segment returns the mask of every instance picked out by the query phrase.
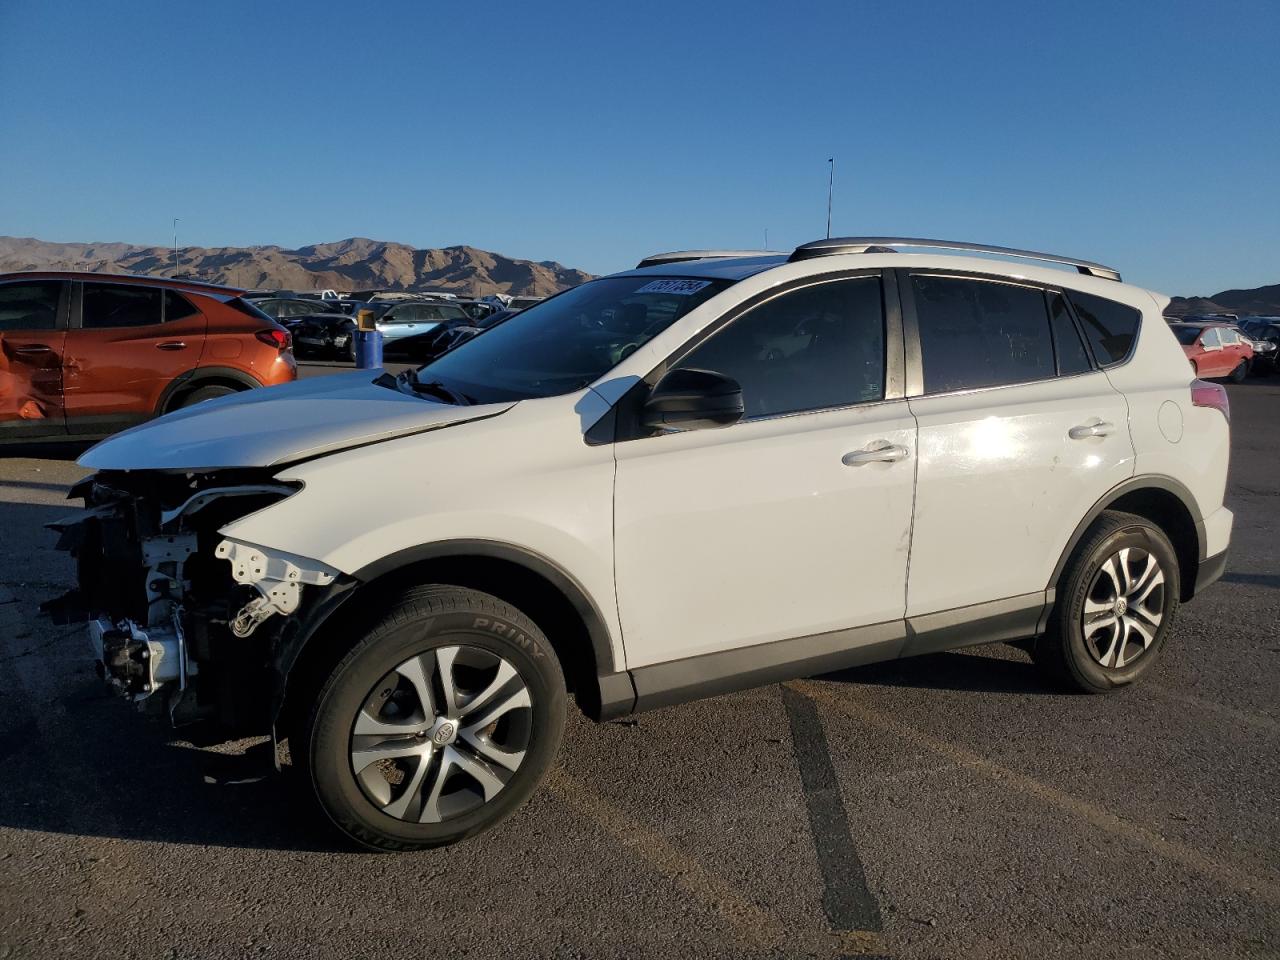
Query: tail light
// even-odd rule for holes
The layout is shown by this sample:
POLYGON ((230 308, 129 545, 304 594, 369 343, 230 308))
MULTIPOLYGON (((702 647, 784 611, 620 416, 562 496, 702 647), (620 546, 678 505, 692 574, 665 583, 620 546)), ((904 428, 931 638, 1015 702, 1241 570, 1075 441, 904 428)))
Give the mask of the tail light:
POLYGON ((1196 378, 1191 384, 1191 397, 1193 406, 1206 407, 1217 409, 1229 422, 1230 418, 1228 395, 1224 386, 1196 378))
POLYGON ((275 347, 282 351, 290 349, 292 345, 292 338, 290 333, 282 329, 272 328, 258 331, 255 335, 257 339, 267 345, 275 347))

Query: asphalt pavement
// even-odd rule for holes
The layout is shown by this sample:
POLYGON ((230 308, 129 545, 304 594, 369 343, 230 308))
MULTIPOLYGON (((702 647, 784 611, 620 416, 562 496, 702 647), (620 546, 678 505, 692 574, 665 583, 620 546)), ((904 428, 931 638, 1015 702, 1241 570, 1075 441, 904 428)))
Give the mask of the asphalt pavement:
POLYGON ((802 957, 1001 958, 1276 957, 1280 952, 1280 473, 1280 378, 1231 386, 1233 459, 1229 498, 1237 522, 1227 577, 1183 609, 1162 661, 1142 686, 1105 698, 1058 694, 1043 687, 1025 654, 1009 646, 977 647, 744 692, 600 725, 572 717, 555 770, 531 802, 504 825, 458 847, 410 855, 372 855, 347 848, 283 778, 265 776, 262 741, 210 744, 204 731, 166 729, 104 694, 91 668, 82 628, 53 627, 38 614, 38 604, 66 589, 74 574, 43 525, 61 515, 68 486, 83 475, 72 447, 0 451, 0 957, 802 957))

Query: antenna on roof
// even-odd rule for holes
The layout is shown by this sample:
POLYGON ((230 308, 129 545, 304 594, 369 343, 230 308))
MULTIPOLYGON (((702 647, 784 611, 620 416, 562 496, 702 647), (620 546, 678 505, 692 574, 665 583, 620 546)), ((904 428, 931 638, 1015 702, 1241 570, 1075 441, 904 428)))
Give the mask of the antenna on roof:
POLYGON ((834 157, 828 159, 829 167, 828 201, 827 210, 827 221, 826 238, 831 238, 831 219, 834 171, 834 157))

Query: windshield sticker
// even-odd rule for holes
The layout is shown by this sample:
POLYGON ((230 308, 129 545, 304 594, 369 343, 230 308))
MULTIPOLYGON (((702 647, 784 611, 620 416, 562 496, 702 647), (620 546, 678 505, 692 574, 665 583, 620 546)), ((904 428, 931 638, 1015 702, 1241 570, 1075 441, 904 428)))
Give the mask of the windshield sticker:
POLYGON ((665 279, 652 281, 635 291, 636 294, 657 293, 685 296, 695 293, 710 285, 711 281, 702 280, 665 279))

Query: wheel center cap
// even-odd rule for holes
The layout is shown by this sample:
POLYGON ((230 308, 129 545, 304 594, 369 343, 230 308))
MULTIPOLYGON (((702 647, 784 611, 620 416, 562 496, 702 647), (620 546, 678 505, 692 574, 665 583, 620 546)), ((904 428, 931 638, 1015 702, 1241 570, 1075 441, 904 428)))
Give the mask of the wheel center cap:
POLYGON ((438 746, 444 746, 453 743, 457 736, 457 726, 455 722, 446 718, 441 718, 435 725, 430 736, 432 742, 438 746))
POLYGON ((1123 616, 1127 611, 1128 606, 1126 598, 1120 597, 1114 602, 1114 612, 1116 616, 1123 616))

